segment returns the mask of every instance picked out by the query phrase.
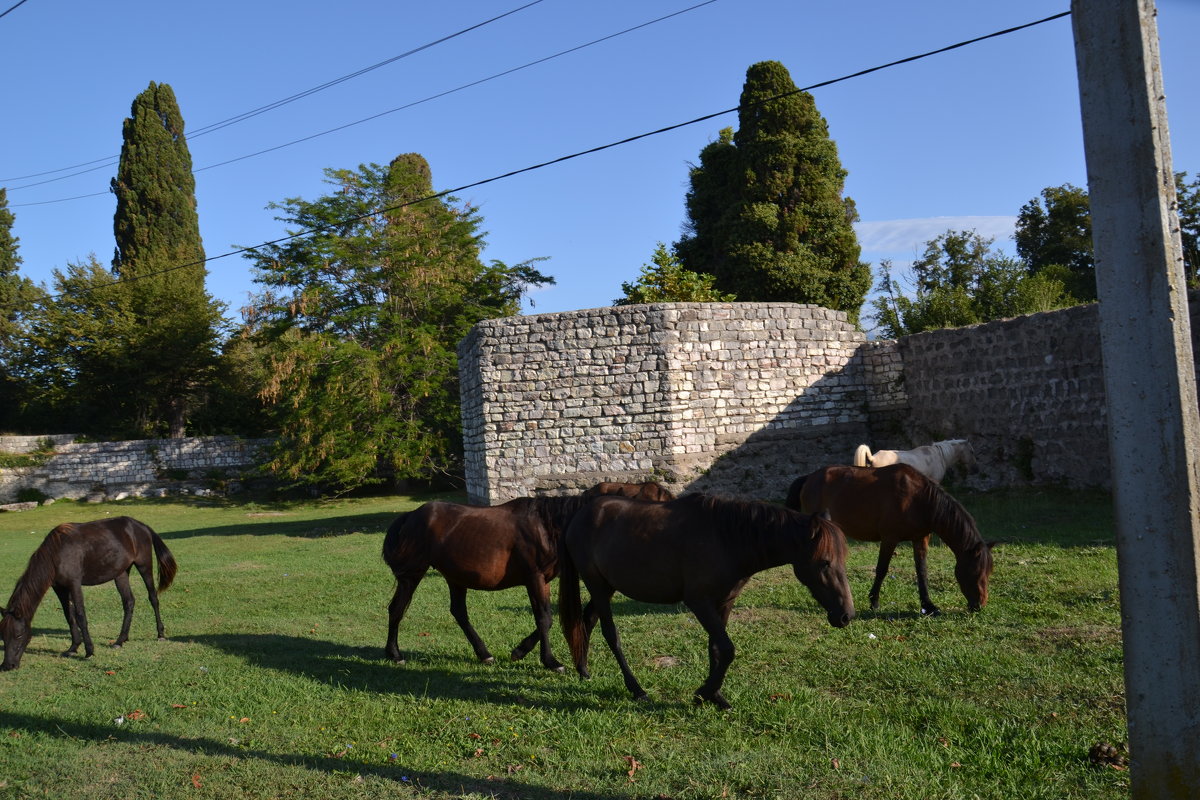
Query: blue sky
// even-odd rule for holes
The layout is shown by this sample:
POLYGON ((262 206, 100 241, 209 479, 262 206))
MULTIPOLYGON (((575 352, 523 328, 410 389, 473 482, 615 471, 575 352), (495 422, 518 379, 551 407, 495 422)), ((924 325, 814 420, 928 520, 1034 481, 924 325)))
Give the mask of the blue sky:
MULTIPOLYGON (((174 3, 141 1, 29 0, 0 19, 0 49, 6 61, 5 122, 0 127, 0 186, 7 186, 25 274, 38 281, 94 252, 105 265, 112 259, 114 197, 106 191, 132 99, 152 81, 172 85, 188 127, 204 246, 211 258, 285 234, 267 203, 291 197, 314 199, 327 191, 322 169, 388 162, 398 153, 417 152, 429 159, 436 190, 458 187, 736 106, 747 66, 769 58, 784 63, 798 86, 807 86, 1067 11, 1069 1, 882 0, 612 0, 602 3, 543 0, 473 30, 243 121, 199 136, 201 128, 304 92, 520 8, 531 0, 461 0, 455 3, 388 3, 368 0, 174 3)), ((864 260, 906 262, 946 229, 976 229, 1010 250, 1012 223, 1021 206, 1049 185, 1086 185, 1070 19, 1065 19, 813 91, 849 175, 845 193, 857 202, 864 260)), ((481 210, 488 233, 484 258, 513 263, 536 257, 558 284, 533 294, 533 313, 607 306, 650 258, 656 243, 679 238, 689 162, 737 116, 730 114, 458 193, 481 210)), ((1159 0, 1159 31, 1175 168, 1200 174, 1199 1, 1159 0)), ((208 289, 235 313, 255 288, 248 260, 234 254, 209 262, 208 289)))

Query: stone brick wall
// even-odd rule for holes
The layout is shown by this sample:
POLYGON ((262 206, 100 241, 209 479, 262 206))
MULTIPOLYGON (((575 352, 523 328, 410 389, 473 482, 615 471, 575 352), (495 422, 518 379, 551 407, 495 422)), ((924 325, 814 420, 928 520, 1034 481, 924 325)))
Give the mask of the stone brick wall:
MULTIPOLYGON (((34 489, 54 499, 110 499, 125 496, 160 496, 170 492, 208 493, 235 490, 237 482, 259 462, 261 451, 271 440, 220 436, 188 438, 86 443, 69 441, 55 444, 53 454, 38 466, 0 470, 0 503, 12 502, 21 489, 34 489)), ((2 437, 0 449, 9 452, 31 452, 48 438, 57 443, 56 437, 2 437)))
POLYGON ((866 338, 840 312, 797 304, 681 304, 617 307, 485 321, 476 326, 459 347, 467 484, 471 502, 494 504, 522 495, 575 490, 605 479, 658 480, 673 488, 782 497, 793 477, 831 460, 842 460, 867 433, 867 386, 859 350, 866 338))
MULTIPOLYGON (((979 472, 962 480, 975 488, 1044 484, 1107 488, 1110 484, 1106 412, 1096 305, 1091 305, 905 337, 898 341, 867 341, 837 312, 796 304, 661 304, 493 320, 479 325, 460 346, 468 488, 473 502, 498 503, 518 495, 575 490, 602 479, 659 479, 677 490, 695 490, 779 500, 793 477, 827 463, 848 463, 856 444, 902 449, 946 438, 969 438, 978 454, 979 472)), ((1200 296, 1190 297, 1194 340, 1200 315, 1200 296)))

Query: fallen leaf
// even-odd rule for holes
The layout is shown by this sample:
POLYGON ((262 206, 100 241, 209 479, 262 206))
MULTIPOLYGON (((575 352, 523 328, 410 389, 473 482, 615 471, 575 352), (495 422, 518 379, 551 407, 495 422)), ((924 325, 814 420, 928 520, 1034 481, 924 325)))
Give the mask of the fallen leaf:
POLYGON ((171 704, 171 707, 175 709, 185 709, 188 707, 184 704, 171 704))
POLYGON ((106 670, 105 673, 107 675, 115 675, 115 671, 111 670, 106 670))
POLYGON ((196 789, 200 789, 203 785, 201 781, 198 773, 191 775, 191 778, 193 785, 196 789))
POLYGON ((840 760, 837 758, 833 758, 831 761, 832 768, 836 770, 840 769, 840 760))
POLYGON ((635 774, 638 770, 642 768, 642 764, 632 756, 623 756, 624 760, 626 760, 629 766, 629 769, 627 773, 629 781, 633 782, 635 774))
POLYGON ((950 767, 953 768, 961 768, 962 764, 956 761, 950 763, 950 767))
POLYGON ((472 732, 468 734, 469 738, 475 739, 479 739, 482 738, 480 734, 472 732))
POLYGON ((135 721, 143 719, 147 716, 142 710, 137 709, 126 715, 127 719, 135 721))
POLYGON ((251 719, 247 717, 243 717, 238 721, 243 724, 251 722, 251 719))
POLYGON ((477 758, 482 756, 485 752, 483 748, 477 748, 474 752, 473 757, 477 758))

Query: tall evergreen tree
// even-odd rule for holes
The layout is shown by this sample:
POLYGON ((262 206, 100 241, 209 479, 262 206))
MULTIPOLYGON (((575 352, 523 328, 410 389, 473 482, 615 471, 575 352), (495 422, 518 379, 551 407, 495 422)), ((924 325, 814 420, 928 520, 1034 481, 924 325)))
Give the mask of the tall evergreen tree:
POLYGON ((10 427, 15 424, 23 386, 14 373, 15 350, 22 343, 27 314, 43 293, 26 277, 20 275, 19 268, 22 261, 18 251, 19 239, 13 234, 14 214, 8 209, 7 190, 0 187, 0 415, 10 427))
POLYGON ((275 205, 290 228, 315 232, 248 253, 256 265, 256 280, 266 288, 253 301, 251 326, 273 362, 263 396, 276 409, 281 434, 272 467, 278 476, 339 491, 382 480, 456 476, 461 470, 461 440, 456 345, 477 320, 517 313, 524 288, 552 281, 525 263, 513 267, 480 261, 481 219, 471 207, 455 207, 453 198, 418 201, 433 194, 429 166, 419 154, 404 154, 385 167, 373 163, 353 170, 326 170, 327 181, 338 190, 313 202, 293 198, 275 205))
POLYGON ((136 423, 143 433, 183 436, 188 412, 201 396, 214 368, 223 307, 205 291, 204 252, 200 235, 191 160, 184 134, 184 122, 170 85, 153 83, 135 99, 123 127, 123 144, 116 178, 110 184, 118 202, 113 224, 116 246, 112 269, 130 295, 130 305, 139 333, 127 358, 134 371, 126 376, 127 388, 141 398, 136 423))
POLYGON ((745 301, 790 301, 816 304, 845 311, 855 320, 871 283, 870 266, 859 260, 860 250, 852 224, 858 217, 853 201, 842 196, 846 171, 841 167, 836 147, 810 93, 798 91, 784 65, 770 60, 749 67, 740 100, 738 131, 723 130, 719 139, 701 150, 700 164, 691 170, 684 237, 674 247, 685 269, 716 275, 716 287, 745 301))

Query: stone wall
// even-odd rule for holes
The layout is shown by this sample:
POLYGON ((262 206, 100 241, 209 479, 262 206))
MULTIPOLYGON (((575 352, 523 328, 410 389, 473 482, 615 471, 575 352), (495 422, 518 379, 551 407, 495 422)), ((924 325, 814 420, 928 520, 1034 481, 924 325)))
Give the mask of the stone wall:
POLYGON ((9 452, 31 452, 39 449, 48 438, 55 444, 52 454, 36 466, 0 470, 0 503, 13 502, 22 489, 34 490, 54 499, 112 499, 127 496, 161 496, 172 492, 203 493, 223 493, 237 489, 241 479, 259 463, 262 450, 271 440, 219 436, 206 437, 89 443, 62 441, 57 437, 2 437, 0 449, 9 452))
MULTIPOLYGON (((778 500, 793 477, 827 463, 848 463, 856 444, 903 449, 945 438, 968 438, 977 450, 979 471, 963 480, 976 488, 1044 484, 1107 488, 1110 482, 1105 398, 1096 305, 1082 306, 968 327, 923 333, 894 341, 867 341, 837 312, 796 304, 661 304, 512 318, 482 322, 460 346, 468 489, 474 502, 496 503, 524 494, 575 490, 602 479, 661 480, 676 490, 697 490, 778 500)), ((1194 337, 1200 297, 1191 296, 1194 337)))
POLYGON ((677 490, 686 489, 782 497, 793 477, 832 460, 839 460, 867 435, 867 380, 859 350, 866 338, 839 312, 800 304, 680 304, 617 307, 492 320, 479 323, 459 347, 467 484, 471 502, 495 504, 517 496, 579 489, 601 480, 659 480, 677 490))

